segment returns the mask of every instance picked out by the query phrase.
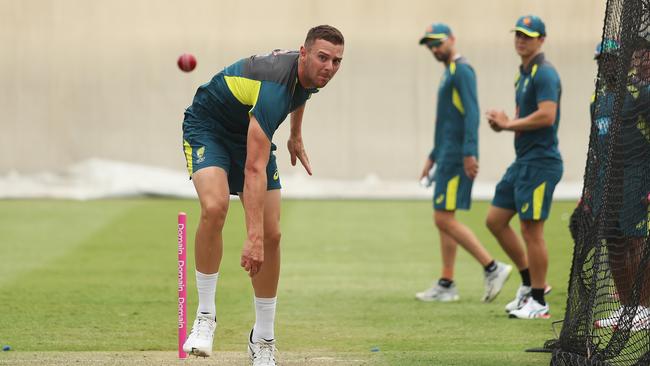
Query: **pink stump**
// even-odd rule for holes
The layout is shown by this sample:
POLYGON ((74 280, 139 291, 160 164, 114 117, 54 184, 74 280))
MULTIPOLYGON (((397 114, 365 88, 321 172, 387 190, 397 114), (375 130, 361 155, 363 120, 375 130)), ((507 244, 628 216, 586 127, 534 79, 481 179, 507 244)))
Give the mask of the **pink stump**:
POLYGON ((183 345, 186 339, 187 333, 186 299, 187 293, 186 289, 187 285, 186 268, 186 221, 187 217, 185 212, 179 212, 178 217, 178 359, 186 359, 188 355, 183 350, 183 345))

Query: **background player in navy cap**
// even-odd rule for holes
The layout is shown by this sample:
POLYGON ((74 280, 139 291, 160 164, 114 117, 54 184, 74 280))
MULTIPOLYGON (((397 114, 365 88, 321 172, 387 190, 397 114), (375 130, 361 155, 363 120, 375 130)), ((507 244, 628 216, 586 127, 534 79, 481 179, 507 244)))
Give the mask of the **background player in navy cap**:
POLYGON ((435 175, 436 179, 433 199, 434 221, 439 231, 442 261, 442 275, 430 288, 416 294, 416 298, 423 301, 455 301, 460 298, 453 280, 457 245, 461 244, 484 268, 485 293, 481 299, 485 302, 490 302, 497 296, 511 272, 512 267, 494 260, 471 230, 455 219, 455 211, 459 209, 468 210, 471 204, 471 192, 474 179, 478 172, 478 137, 479 111, 475 72, 464 57, 457 52, 455 46, 455 39, 449 27, 441 23, 435 23, 428 28, 419 43, 426 46, 432 53, 436 59, 446 66, 438 91, 434 147, 427 158, 420 177, 425 178, 436 162, 435 175))
POLYGON ((515 83, 516 101, 516 113, 512 120, 501 110, 489 109, 485 115, 494 131, 510 130, 515 132, 515 142, 516 160, 508 169, 496 188, 495 195, 488 213, 487 226, 519 270, 522 278, 522 284, 517 291, 515 299, 506 305, 506 311, 514 318, 532 319, 549 317, 549 307, 544 298, 545 279, 548 267, 548 256, 543 230, 545 221, 549 214, 554 190, 562 175, 563 163, 558 147, 557 131, 559 126, 561 85, 559 76, 555 69, 545 58, 541 50, 546 36, 545 25, 539 17, 532 15, 519 17, 515 26, 515 50, 522 60, 515 83), (519 215, 522 236, 526 244, 526 252, 509 223, 515 214, 519 215))

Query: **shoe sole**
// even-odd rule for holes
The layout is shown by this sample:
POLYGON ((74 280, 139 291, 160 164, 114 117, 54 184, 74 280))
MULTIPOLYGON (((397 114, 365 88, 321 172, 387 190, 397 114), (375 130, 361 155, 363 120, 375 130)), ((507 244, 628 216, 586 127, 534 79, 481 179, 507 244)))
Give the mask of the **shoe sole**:
POLYGON ((552 316, 550 314, 546 314, 531 318, 520 318, 515 315, 511 313, 509 315, 510 320, 511 319, 522 319, 526 320, 541 319, 548 319, 552 316))
POLYGON ((205 351, 206 350, 201 350, 196 348, 192 348, 191 351, 184 351, 187 353, 194 356, 206 358, 211 356, 211 352, 205 351))
POLYGON ((504 285, 508 280, 511 274, 512 270, 512 266, 508 266, 507 269, 507 273, 498 291, 495 292, 491 297, 483 298, 482 301, 486 303, 489 303, 496 299, 496 298, 500 293, 504 285))

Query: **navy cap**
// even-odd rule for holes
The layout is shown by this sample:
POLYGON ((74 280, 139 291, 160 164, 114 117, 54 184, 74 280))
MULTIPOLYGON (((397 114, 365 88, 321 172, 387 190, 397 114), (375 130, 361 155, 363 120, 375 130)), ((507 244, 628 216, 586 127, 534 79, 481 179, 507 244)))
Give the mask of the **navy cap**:
POLYGON ((617 55, 620 48, 620 44, 616 40, 610 39, 605 39, 604 41, 599 43, 596 47, 594 55, 594 59, 598 59, 602 54, 610 54, 617 55))
POLYGON ((530 37, 535 38, 542 37, 546 36, 545 25, 543 21, 538 16, 532 15, 526 15, 519 18, 516 23, 515 28, 512 30, 516 32, 521 32, 525 34, 530 37))
POLYGON ((433 41, 433 44, 438 43, 438 44, 447 39, 452 33, 450 27, 443 23, 434 23, 425 30, 424 36, 420 39, 419 43, 420 45, 425 44, 429 44, 433 41))

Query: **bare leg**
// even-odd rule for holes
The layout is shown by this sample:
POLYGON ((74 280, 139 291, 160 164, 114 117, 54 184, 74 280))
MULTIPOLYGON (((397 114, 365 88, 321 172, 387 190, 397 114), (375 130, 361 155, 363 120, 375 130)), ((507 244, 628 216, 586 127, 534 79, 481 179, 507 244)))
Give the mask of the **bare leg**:
POLYGON ((196 190, 198 194, 201 207, 201 215, 195 238, 195 262, 197 271, 202 273, 209 274, 218 272, 222 257, 223 249, 222 231, 229 205, 229 190, 226 172, 222 168, 212 167, 208 167, 198 171, 193 174, 192 179, 196 190))
POLYGON ((531 287, 534 289, 538 288, 543 289, 545 285, 545 280, 548 268, 548 255, 546 245, 543 234, 544 225, 544 221, 525 220, 521 220, 521 227, 522 235, 527 246, 529 268, 531 277, 531 287))
MULTIPOLYGON (((264 260, 258 273, 251 278, 252 285, 254 289, 255 297, 255 308, 256 318, 251 337, 251 341, 257 342, 263 339, 275 339, 274 328, 278 285, 280 269, 280 222, 281 194, 279 189, 267 191, 265 195, 264 212, 263 218, 264 222, 264 260)), ((239 195, 245 200, 243 194, 239 195)))
POLYGON ((627 280, 629 295, 631 297, 632 288, 635 281, 641 281, 639 304, 646 307, 650 306, 650 268, 641 268, 641 261, 643 254, 645 243, 644 238, 635 237, 626 239, 626 244, 629 258, 626 268, 628 269, 627 280))
POLYGON ((439 229, 440 241, 440 246, 442 261, 442 270, 441 277, 453 281, 454 277, 454 269, 457 250, 457 243, 453 239, 453 238, 444 232, 439 229))
POLYGON ((214 167, 206 167, 195 172, 192 176, 193 183, 198 194, 201 210, 201 214, 195 238, 195 265, 197 272, 197 288, 199 299, 196 318, 192 330, 183 347, 184 351, 199 356, 210 356, 212 352, 212 347, 216 321, 215 296, 217 281, 217 275, 222 257, 223 248, 222 231, 229 204, 229 190, 226 172, 222 168, 214 167))
POLYGON ((515 214, 515 211, 501 208, 495 206, 491 206, 488 212, 486 223, 487 227, 495 237, 503 249, 520 271, 528 268, 528 262, 525 251, 516 234, 509 225, 510 221, 515 214))
POLYGON ((632 283, 630 280, 629 268, 630 264, 628 258, 629 250, 626 246, 625 240, 617 239, 610 239, 610 243, 608 246, 608 256, 610 268, 614 282, 616 290, 618 294, 621 305, 630 305, 630 295, 632 283))
POLYGON ((487 265, 492 261, 492 257, 490 255, 480 242, 473 232, 467 227, 455 219, 455 211, 444 211, 436 210, 434 213, 434 217, 435 223, 439 230, 445 233, 466 250, 483 266, 487 265))
MULTIPOLYGON (((251 280, 256 297, 263 298, 271 298, 276 297, 280 270, 280 241, 281 237, 280 224, 281 198, 281 194, 280 190, 271 190, 266 192, 264 211, 264 261, 260 270, 251 280)), ((239 197, 245 198, 242 193, 239 197)))

